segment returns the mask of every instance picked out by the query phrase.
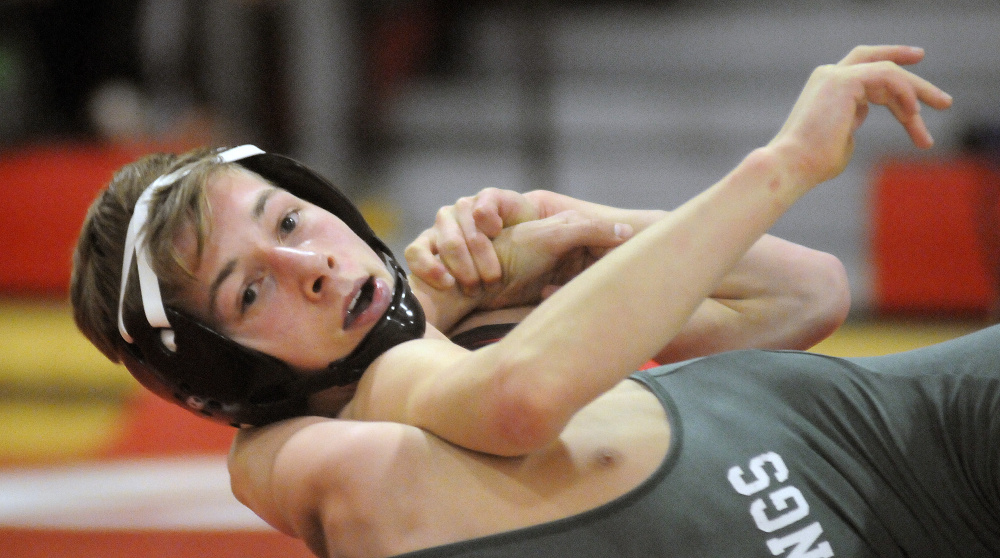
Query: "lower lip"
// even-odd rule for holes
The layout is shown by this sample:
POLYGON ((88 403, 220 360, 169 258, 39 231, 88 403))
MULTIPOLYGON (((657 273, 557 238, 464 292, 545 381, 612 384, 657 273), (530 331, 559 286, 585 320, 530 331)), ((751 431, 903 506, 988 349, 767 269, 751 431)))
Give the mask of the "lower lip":
POLYGON ((352 330, 360 328, 366 328, 376 322, 385 312, 391 302, 392 296, 392 291, 390 286, 384 279, 376 278, 371 304, 353 321, 348 330, 352 330))

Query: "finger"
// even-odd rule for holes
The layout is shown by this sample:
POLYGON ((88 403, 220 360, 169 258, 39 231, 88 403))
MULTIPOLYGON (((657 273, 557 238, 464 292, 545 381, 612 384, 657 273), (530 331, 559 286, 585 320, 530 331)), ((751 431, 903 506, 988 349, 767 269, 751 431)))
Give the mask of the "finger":
POLYGON ((447 206, 440 209, 436 217, 433 229, 434 234, 432 242, 438 256, 447 270, 461 286, 468 288, 479 284, 479 275, 472 257, 464 234, 456 219, 453 206, 447 206))
POLYGON ((918 88, 917 93, 919 100, 923 103, 937 110, 944 110, 950 108, 953 102, 953 97, 945 91, 934 85, 928 81, 918 78, 923 82, 918 88))
POLYGON ((922 48, 904 45, 879 45, 873 46, 863 45, 854 48, 845 58, 840 61, 838 65, 854 65, 882 61, 890 61, 900 65, 909 65, 917 63, 924 58, 925 53, 922 48))
POLYGON ((923 78, 911 75, 916 82, 916 97, 912 101, 915 108, 910 121, 903 124, 916 146, 923 148, 929 148, 933 146, 933 138, 920 113, 920 107, 921 103, 925 104, 936 110, 945 110, 952 105, 953 99, 950 95, 923 78))
POLYGON ((875 74, 876 78, 866 84, 866 96, 871 102, 885 105, 900 123, 917 147, 926 148, 933 146, 933 139, 921 115, 921 103, 925 103, 933 108, 944 109, 951 105, 951 97, 928 81, 902 69, 893 64, 888 63, 881 67, 881 75, 875 74))
POLYGON ((905 92, 889 99, 886 106, 903 127, 915 145, 920 148, 930 148, 933 144, 933 139, 920 113, 920 105, 916 97, 909 92, 905 92))
POLYGON ((472 210, 472 217, 475 227, 491 239, 496 237, 505 226, 501 215, 500 202, 496 195, 485 191, 477 195, 472 210))
POLYGON ((476 270, 478 277, 477 286, 479 282, 489 284, 499 281, 501 277, 501 266, 495 249, 490 239, 484 234, 476 230, 471 238, 466 238, 466 244, 472 259, 473 264, 476 270))
POLYGON ((584 217, 573 211, 564 211, 552 217, 537 221, 539 227, 546 227, 545 243, 554 254, 580 247, 595 248, 608 248, 617 246, 632 236, 633 232, 631 225, 606 221, 584 217))
MULTIPOLYGON (((885 106, 903 127, 916 145, 920 147, 928 147, 933 142, 920 114, 921 107, 915 91, 911 86, 910 82, 895 75, 889 75, 885 83, 877 82, 866 85, 866 95, 870 102, 885 106)), ((899 69, 894 66, 890 68, 899 69)))
POLYGON ((479 275, 468 249, 467 243, 462 239, 445 241, 438 244, 438 255, 444 265, 460 286, 464 289, 475 287, 480 283, 479 275))
POLYGON ((473 215, 474 201, 474 197, 463 197, 458 199, 451 208, 451 215, 464 237, 468 238, 475 235, 477 231, 477 225, 473 215))
POLYGON ((432 241, 433 231, 429 229, 423 232, 409 245, 404 249, 404 256, 411 273, 434 288, 441 290, 448 290, 454 285, 455 281, 441 262, 436 256, 432 241))
POLYGON ((501 275, 500 263, 489 236, 481 230, 474 216, 474 197, 461 198, 454 206, 454 215, 465 240, 466 246, 477 275, 475 285, 463 282, 463 286, 468 287, 478 286, 478 282, 491 283, 498 281, 501 275))
POLYGON ((537 219, 538 213, 532 202, 525 196, 517 192, 492 188, 487 188, 480 192, 476 197, 475 217, 480 230, 491 238, 495 238, 502 228, 537 219))
POLYGON ((917 75, 898 67, 897 71, 901 73, 912 91, 912 95, 907 94, 912 97, 914 106, 918 106, 920 102, 938 110, 944 110, 951 106, 953 99, 949 94, 929 81, 917 75))
MULTIPOLYGON (((866 46, 858 47, 842 61, 840 65, 854 65, 881 62, 888 62, 898 66, 916 63, 924 57, 924 50, 918 47, 897 45, 893 46, 868 47, 866 46)), ((929 81, 913 73, 898 68, 894 70, 907 78, 911 83, 920 101, 936 109, 941 110, 948 108, 952 102, 952 97, 929 81)))

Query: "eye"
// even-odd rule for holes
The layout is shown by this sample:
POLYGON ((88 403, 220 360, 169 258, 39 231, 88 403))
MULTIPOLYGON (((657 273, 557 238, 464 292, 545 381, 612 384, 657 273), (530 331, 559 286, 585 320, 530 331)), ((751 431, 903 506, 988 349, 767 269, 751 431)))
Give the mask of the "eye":
POLYGON ((245 289, 242 294, 240 307, 242 312, 244 311, 257 300, 258 294, 258 288, 256 284, 252 284, 245 289))
POLYGON ((282 236, 286 236, 294 231, 298 224, 299 219, 299 215, 298 211, 291 211, 283 216, 278 225, 279 234, 282 236))

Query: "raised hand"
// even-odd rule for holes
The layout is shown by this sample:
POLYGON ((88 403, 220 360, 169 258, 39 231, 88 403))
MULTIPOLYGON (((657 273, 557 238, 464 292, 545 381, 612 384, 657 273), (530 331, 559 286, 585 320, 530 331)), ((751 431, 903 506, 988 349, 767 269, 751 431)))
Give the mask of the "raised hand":
POLYGON ((806 189, 836 176, 846 167, 852 155, 854 143, 853 134, 866 119, 870 104, 886 106, 904 128, 917 147, 928 148, 933 145, 933 140, 920 114, 921 103, 939 110, 950 107, 952 99, 948 94, 926 80, 901 67, 914 64, 923 59, 924 51, 920 48, 905 46, 858 46, 838 63, 819 67, 811 75, 785 123, 770 144, 796 163, 794 170, 806 189))

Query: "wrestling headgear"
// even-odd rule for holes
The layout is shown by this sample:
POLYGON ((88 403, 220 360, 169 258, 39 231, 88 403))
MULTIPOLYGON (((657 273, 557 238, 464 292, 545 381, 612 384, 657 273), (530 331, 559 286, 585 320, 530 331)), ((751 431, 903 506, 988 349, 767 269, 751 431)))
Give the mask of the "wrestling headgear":
POLYGON ((307 413, 308 396, 334 386, 341 386, 356 382, 374 359, 398 343, 421 337, 425 329, 425 315, 408 285, 405 273, 386 245, 374 233, 355 206, 330 182, 296 161, 246 145, 218 153, 216 163, 236 163, 295 195, 336 215, 379 255, 395 274, 394 298, 386 312, 350 354, 330 364, 325 370, 306 376, 294 372, 284 361, 236 343, 175 308, 163 306, 158 280, 150 267, 144 227, 153 193, 170 186, 191 172, 194 163, 157 178, 139 197, 126 236, 118 317, 120 335, 130 344, 121 356, 126 367, 141 384, 163 398, 209 419, 233 425, 260 425, 307 413), (134 289, 140 289, 143 309, 130 310, 124 302, 128 293, 135 296, 134 289), (134 274, 139 280, 128 280, 134 274))

